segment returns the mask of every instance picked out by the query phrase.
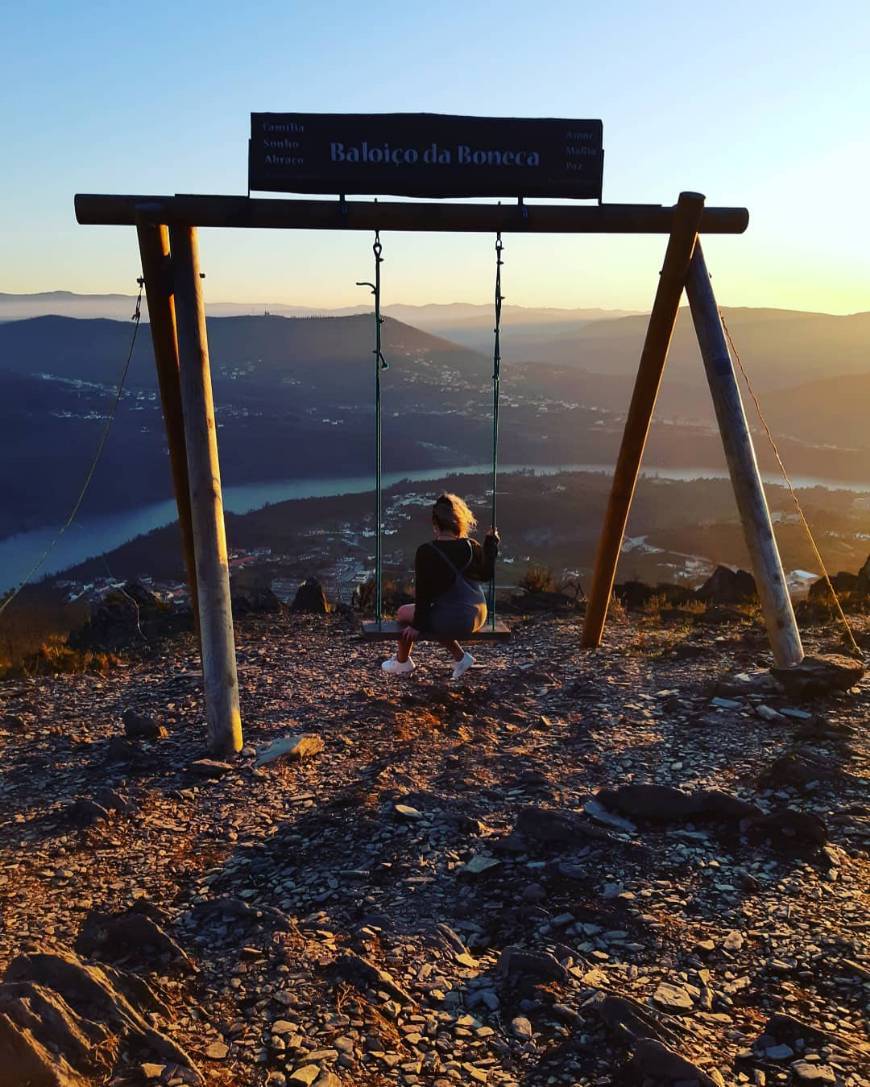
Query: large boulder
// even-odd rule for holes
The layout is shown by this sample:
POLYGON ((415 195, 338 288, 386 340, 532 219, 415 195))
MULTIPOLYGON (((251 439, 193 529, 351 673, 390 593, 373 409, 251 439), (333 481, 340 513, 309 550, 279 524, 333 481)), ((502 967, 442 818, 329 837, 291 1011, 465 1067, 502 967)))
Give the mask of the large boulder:
POLYGON ((811 812, 806 812, 786 807, 766 814, 748 818, 740 825, 750 839, 768 841, 774 849, 787 854, 806 854, 815 852, 828 843, 828 828, 823 819, 811 812))
POLYGON ((597 795, 598 799, 609 808, 632 818, 664 823, 685 821, 691 819, 707 819, 715 821, 737 821, 760 814, 760 810, 754 805, 719 790, 696 790, 691 793, 669 786, 652 783, 631 783, 615 789, 601 789, 597 795))
POLYGON ((324 742, 319 735, 312 733, 304 733, 277 739, 271 743, 258 754, 255 764, 258 767, 283 759, 299 762, 320 753, 324 750, 324 742))
POLYGON ((661 582, 653 586, 638 580, 628 580, 614 587, 614 593, 626 609, 638 611, 654 600, 673 607, 679 607, 698 600, 698 594, 690 587, 673 583, 661 582))
POLYGON ((814 782, 828 781, 847 778, 847 773, 833 759, 803 751, 792 751, 781 755, 762 771, 758 779, 758 786, 767 789, 778 789, 789 787, 800 789, 814 782))
POLYGON ((275 614, 280 612, 282 608, 281 602, 269 585, 252 583, 247 585, 237 585, 232 587, 231 602, 234 615, 238 616, 252 614, 275 614))
POLYGON ((537 984, 557 983, 567 981, 568 971, 552 954, 546 951, 530 950, 509 945, 501 951, 496 969, 503 976, 509 978, 523 977, 537 984))
POLYGON ((511 594, 510 599, 510 608, 517 613, 537 612, 548 613, 558 613, 575 611, 581 606, 582 596, 576 596, 557 590, 528 591, 524 588, 511 594))
POLYGON ((74 649, 110 652, 146 643, 157 637, 164 636, 192 626, 192 615, 189 608, 178 606, 171 601, 163 599, 139 581, 130 581, 106 592, 90 609, 89 617, 82 627, 70 633, 69 643, 74 649))
POLYGON ((171 1010, 145 982, 130 973, 108 966, 89 965, 68 951, 20 955, 9 964, 0 988, 0 1084, 36 1087, 87 1087, 91 1083, 107 1081, 119 1068, 126 1050, 134 1049, 143 1056, 171 1066, 174 1075, 183 1083, 202 1084, 203 1078, 184 1050, 150 1024, 153 1013, 171 1020, 171 1010))
MULTIPOLYGON (((838 595, 854 592, 858 579, 858 575, 845 571, 841 571, 831 576, 830 580, 835 591, 838 595)), ((830 602, 830 591, 825 578, 820 578, 811 584, 808 593, 808 599, 813 602, 830 602)))
POLYGON ((848 690, 858 684, 865 674, 865 667, 861 662, 853 658, 838 654, 821 654, 814 656, 807 656, 799 664, 788 667, 779 668, 773 667, 771 671, 788 695, 795 700, 810 699, 848 690))
POLYGON ((709 603, 726 605, 752 603, 758 600, 755 580, 751 573, 741 569, 736 570, 720 565, 697 591, 697 597, 701 600, 709 603))
POLYGON ((630 610, 640 609, 644 607, 653 599, 670 606, 678 607, 698 600, 697 592, 688 586, 665 582, 661 582, 653 586, 638 580, 629 580, 614 587, 614 593, 623 605, 630 610))
POLYGON ((590 1002, 590 1006, 599 1016, 619 1043, 628 1044, 644 1038, 654 1038, 664 1042, 675 1038, 675 1033, 651 1008, 636 1001, 631 997, 600 990, 590 1002))
POLYGON ((657 591, 649 584, 636 580, 629 580, 623 583, 614 586, 614 594, 623 606, 630 610, 637 610, 645 606, 657 591))
POLYGON ((831 1046, 838 1044, 838 1038, 827 1031, 781 1012, 771 1014, 763 1029, 761 1036, 753 1045, 763 1051, 770 1043, 783 1044, 796 1048, 831 1046))
POLYGON ((696 591, 688 586, 671 583, 658 583, 656 587, 656 595, 663 598, 669 604, 673 606, 679 606, 694 602, 698 599, 696 591))
POLYGON ((522 809, 517 818, 513 833, 527 841, 555 847, 584 847, 591 844, 613 844, 616 840, 606 831, 596 826, 577 812, 565 809, 530 806, 522 809))
POLYGON ((154 741, 166 738, 169 732, 158 719, 129 707, 123 711, 122 719, 126 738, 133 741, 140 740, 154 741))
POLYGON ((693 1063, 656 1039, 644 1038, 637 1042, 631 1059, 620 1072, 620 1084, 644 1087, 649 1084, 688 1087, 716 1087, 716 1081, 693 1063))
POLYGON ((333 971, 345 980, 363 989, 382 990, 400 1004, 413 1007, 417 1006, 414 998, 396 982, 392 975, 369 960, 351 951, 347 951, 336 960, 332 967, 333 971))
POLYGON ((859 570, 854 588, 855 595, 861 597, 870 597, 870 554, 861 569, 859 570))
POLYGON ((141 581, 135 579, 126 582, 123 588, 123 593, 136 604, 143 613, 148 616, 162 612, 168 607, 158 594, 144 585, 141 581))
POLYGON ((331 607, 323 587, 317 578, 309 577, 298 588, 291 606, 291 611, 298 613, 318 614, 322 615, 330 613, 331 607))
POLYGON ((171 963, 188 972, 193 972, 193 964, 183 949, 167 931, 167 920, 153 907, 142 907, 138 905, 115 914, 108 914, 92 909, 86 917, 76 943, 76 952, 117 965, 134 965, 138 968, 151 969, 163 969, 171 963))
POLYGON ((600 801, 609 808, 633 818, 665 822, 692 818, 697 812, 697 805, 692 795, 674 787, 652 783, 633 783, 614 789, 601 789, 597 795, 600 801))

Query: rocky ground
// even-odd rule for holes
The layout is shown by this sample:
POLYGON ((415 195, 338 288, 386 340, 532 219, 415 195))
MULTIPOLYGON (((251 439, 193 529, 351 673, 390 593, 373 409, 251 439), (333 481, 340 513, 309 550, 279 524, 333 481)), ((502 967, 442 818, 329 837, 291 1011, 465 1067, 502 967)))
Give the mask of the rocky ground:
MULTIPOLYGON (((107 674, 40 677, 0 684, 0 973, 0 1086, 98 1084, 489 1085, 866 1084, 868 1052, 862 1019, 868 996, 866 736, 870 683, 810 700, 770 678, 763 634, 749 619, 665 615, 614 622, 602 651, 581 653, 577 615, 520 619, 511 644, 479 650, 480 666, 452 685, 442 651, 423 645, 410 680, 382 676, 379 647, 361 643, 348 617, 279 616, 241 619, 237 630, 247 747, 237 761, 205 762, 202 698, 193 639, 185 633, 129 657, 107 674)), ((837 650, 831 628, 808 633, 808 650, 837 650)))

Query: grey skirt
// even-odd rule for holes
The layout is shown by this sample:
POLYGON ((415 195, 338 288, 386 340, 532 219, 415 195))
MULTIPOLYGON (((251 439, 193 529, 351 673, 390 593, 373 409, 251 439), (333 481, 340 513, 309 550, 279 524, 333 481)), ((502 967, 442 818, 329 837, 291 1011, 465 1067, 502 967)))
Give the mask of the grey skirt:
POLYGON ((443 598, 435 601, 429 615, 428 629, 434 634, 459 638, 476 632, 484 626, 487 618, 487 606, 481 592, 481 600, 473 602, 469 600, 460 602, 443 598))
POLYGON ((470 635, 481 629, 487 618, 486 598, 479 584, 466 578, 464 572, 472 562, 472 549, 469 543, 469 558, 462 568, 455 566, 447 556, 432 544, 433 548, 454 573, 454 582, 445 592, 435 599, 429 613, 427 628, 431 633, 457 638, 470 635))

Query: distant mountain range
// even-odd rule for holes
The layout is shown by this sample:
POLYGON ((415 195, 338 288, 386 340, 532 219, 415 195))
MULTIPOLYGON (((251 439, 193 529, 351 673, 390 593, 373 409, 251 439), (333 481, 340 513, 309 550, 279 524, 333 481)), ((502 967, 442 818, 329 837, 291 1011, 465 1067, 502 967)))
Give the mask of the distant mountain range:
MULTIPOLYGON (((82 294, 66 290, 34 293, 0 293, 0 320, 14 320, 51 315, 86 318, 126 319, 132 312, 137 296, 130 294, 82 294)), ((456 302, 443 304, 393 304, 385 307, 385 312, 397 319, 425 330, 458 326, 490 325, 493 320, 492 305, 456 302)), ((206 304, 209 316, 261 316, 267 313, 274 316, 297 317, 326 316, 350 316, 368 311, 371 306, 361 305, 346 307, 307 307, 274 302, 218 302, 206 304)), ((502 308, 505 323, 549 326, 561 323, 572 324, 623 316, 637 311, 585 308, 527 307, 507 304, 502 308)))
MULTIPOLYGON (((728 308, 722 311, 744 364, 754 380, 763 388, 783 388, 834 375, 870 372, 870 311, 842 316, 776 309, 728 308)), ((529 346, 533 362, 575 366, 590 371, 605 369, 607 373, 634 374, 648 319, 644 315, 634 315, 587 325, 575 334, 554 339, 544 338, 529 346), (606 367, 598 366, 599 361, 606 361, 606 367)), ((705 380, 688 307, 682 307, 669 354, 668 374, 676 380, 703 384, 705 380)))
MULTIPOLYGON (((762 396, 765 415, 779 433, 809 443, 870 450, 870 430, 865 419, 870 381, 870 312, 841 316, 772 309, 735 308, 722 311, 750 380, 762 396)), ((592 323, 568 337, 544 337, 526 342, 527 361, 517 366, 540 385, 561 395, 573 384, 578 393, 601 406, 617 411, 628 402, 646 329, 647 317, 639 315, 592 323)), ((657 411, 659 418, 690 420, 713 425, 714 414, 690 315, 686 307, 680 310, 657 411)), ((747 396, 747 412, 753 418, 753 407, 747 396)))
MULTIPOLYGON (((280 479, 366 473, 372 464, 372 324, 370 312, 346 316, 291 318, 258 315, 208 318, 224 481, 229 484, 280 479)), ((0 535, 58 521, 72 501, 91 456, 130 341, 132 299, 113 295, 126 320, 48 315, 0 323, 0 535)), ((527 340, 520 358, 507 357, 503 372, 502 454, 506 464, 613 464, 646 325, 643 314, 590 320, 589 311, 529 310, 519 314, 527 340)), ((844 317, 770 310, 725 310, 725 314, 793 473, 857 481, 870 480, 870 440, 864 420, 870 383, 870 313, 844 317)), ((490 437, 491 356, 391 317, 384 324, 384 350, 391 367, 383 376, 385 399, 384 456, 388 470, 458 466, 486 462, 490 437)), ((169 497, 169 476, 148 331, 143 326, 116 424, 85 511, 106 512, 169 497)), ((690 319, 682 312, 647 457, 648 465, 722 468, 723 461, 690 319)), ((466 326, 489 337, 483 306, 412 307, 418 320, 466 326)), ((78 308, 83 296, 51 295, 78 308)), ((761 463, 772 465, 768 450, 759 443, 761 463)), ((105 304, 106 296, 89 296, 87 305, 105 304)))

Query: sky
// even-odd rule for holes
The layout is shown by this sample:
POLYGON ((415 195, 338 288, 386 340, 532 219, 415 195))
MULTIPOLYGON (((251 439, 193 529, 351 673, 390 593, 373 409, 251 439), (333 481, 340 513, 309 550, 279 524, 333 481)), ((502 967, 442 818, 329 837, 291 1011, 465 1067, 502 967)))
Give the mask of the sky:
MULTIPOLYGON (((770 306, 844 313, 870 309, 870 138, 870 5, 864 0, 759 0, 703 5, 665 1, 592 4, 569 0, 416 3, 412 0, 199 2, 7 2, 0 5, 0 129, 4 151, 0 173, 0 291, 133 292, 140 268, 133 229, 77 226, 72 207, 75 192, 246 194, 247 142, 251 111, 377 112, 422 111, 499 116, 602 118, 605 127, 604 201, 672 204, 681 190, 701 191, 709 204, 748 206, 751 225, 744 236, 707 238, 704 249, 721 305, 770 306)), ((275 302, 328 307, 367 301, 355 282, 370 277, 371 239, 362 233, 202 230, 200 239, 207 301, 275 302)), ((664 237, 507 236, 502 291, 517 305, 645 309, 651 304, 665 243, 664 237)), ((482 235, 384 235, 383 302, 486 302, 492 298, 492 239, 482 235)))

